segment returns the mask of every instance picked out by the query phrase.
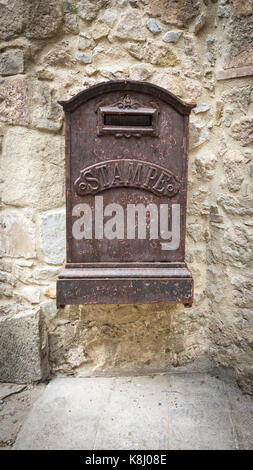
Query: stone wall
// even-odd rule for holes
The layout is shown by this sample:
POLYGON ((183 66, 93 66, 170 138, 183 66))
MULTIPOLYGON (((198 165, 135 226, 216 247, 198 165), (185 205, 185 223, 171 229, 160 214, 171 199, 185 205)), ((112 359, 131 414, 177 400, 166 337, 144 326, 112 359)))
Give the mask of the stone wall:
POLYGON ((22 381, 39 380, 60 373, 86 375, 142 373, 171 370, 205 370, 217 365, 233 369, 245 391, 252 391, 253 365, 252 215, 253 137, 253 106, 252 102, 253 46, 252 36, 253 0, 128 0, 0 0, 0 132, 1 156, 1 253, 0 362, 1 380, 22 381), (187 231, 187 260, 195 281, 195 299, 192 309, 181 305, 77 306, 57 310, 55 302, 55 279, 65 257, 64 160, 64 132, 63 111, 56 101, 67 99, 89 86, 102 81, 122 78, 149 81, 168 89, 183 100, 198 104, 191 115, 187 231))

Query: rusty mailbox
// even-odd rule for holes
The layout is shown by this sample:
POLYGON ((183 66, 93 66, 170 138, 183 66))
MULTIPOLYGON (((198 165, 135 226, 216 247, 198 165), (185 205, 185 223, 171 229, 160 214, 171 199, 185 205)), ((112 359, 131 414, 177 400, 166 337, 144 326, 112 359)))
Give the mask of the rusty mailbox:
POLYGON ((188 145, 188 127, 189 115, 193 105, 186 104, 166 90, 150 83, 124 80, 104 82, 81 92, 68 101, 62 102, 66 117, 66 170, 67 254, 66 263, 57 280, 57 305, 75 304, 179 302, 191 306, 193 299, 193 280, 185 262, 185 246, 188 145))

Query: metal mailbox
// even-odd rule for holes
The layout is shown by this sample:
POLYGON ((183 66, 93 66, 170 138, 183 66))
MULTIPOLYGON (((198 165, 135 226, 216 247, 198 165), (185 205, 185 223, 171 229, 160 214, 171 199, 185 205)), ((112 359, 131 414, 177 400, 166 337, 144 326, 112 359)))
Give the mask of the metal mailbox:
POLYGON ((66 118, 66 188, 67 252, 66 263, 57 279, 57 305, 75 304, 179 302, 191 306, 193 299, 193 280, 185 262, 186 205, 188 149, 188 124, 190 112, 194 105, 184 103, 168 91, 150 83, 133 81, 109 81, 91 87, 65 102, 60 102, 64 109, 66 118))

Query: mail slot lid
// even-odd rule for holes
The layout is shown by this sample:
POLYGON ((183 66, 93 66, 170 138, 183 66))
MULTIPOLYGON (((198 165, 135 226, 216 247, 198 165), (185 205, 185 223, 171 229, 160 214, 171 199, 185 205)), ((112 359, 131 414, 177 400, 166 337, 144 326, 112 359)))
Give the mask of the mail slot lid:
POLYGON ((114 134, 116 137, 120 137, 125 133, 139 138, 143 135, 157 136, 158 112, 157 108, 141 107, 134 109, 126 109, 114 106, 103 106, 98 108, 98 120, 97 131, 98 135, 114 134))

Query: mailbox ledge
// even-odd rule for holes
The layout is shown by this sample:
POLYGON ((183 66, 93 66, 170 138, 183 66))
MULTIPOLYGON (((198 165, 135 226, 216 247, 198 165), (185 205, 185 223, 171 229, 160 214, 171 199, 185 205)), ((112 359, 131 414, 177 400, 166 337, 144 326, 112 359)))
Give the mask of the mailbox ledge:
POLYGON ((103 270, 96 268, 85 268, 63 269, 59 275, 57 282, 57 306, 63 306, 67 304, 133 304, 158 303, 182 303, 187 306, 191 306, 193 299, 193 280, 191 274, 185 265, 184 267, 158 268, 103 268, 103 270))

